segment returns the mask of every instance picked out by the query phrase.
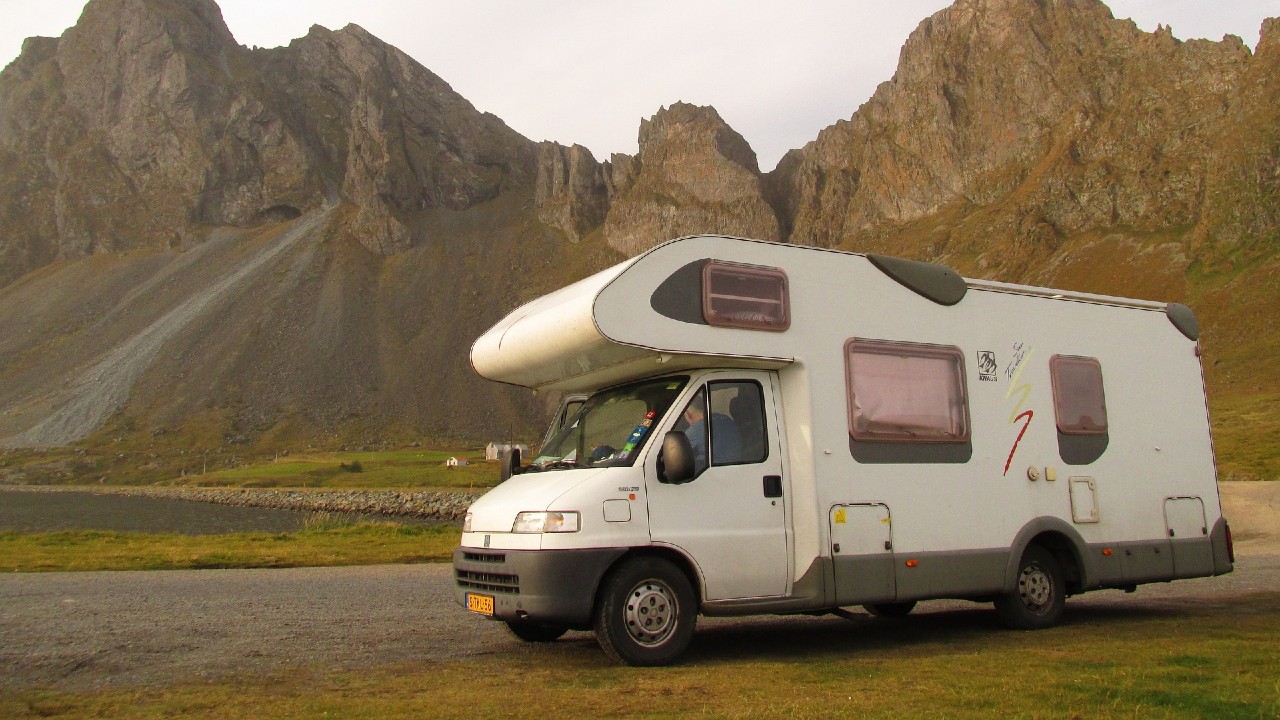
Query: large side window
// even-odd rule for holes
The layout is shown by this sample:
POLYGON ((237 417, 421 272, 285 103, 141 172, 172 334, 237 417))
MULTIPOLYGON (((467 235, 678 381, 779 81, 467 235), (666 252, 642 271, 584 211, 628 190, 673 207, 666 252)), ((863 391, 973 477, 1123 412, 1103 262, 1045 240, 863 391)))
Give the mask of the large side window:
POLYGON ((699 390, 684 409, 675 429, 684 431, 694 451, 696 476, 708 467, 762 462, 767 456, 767 436, 762 389, 758 383, 750 381, 720 381, 710 383, 699 390))
POLYGON ((1108 433, 1108 425, 1101 366, 1097 358, 1055 355, 1050 358, 1050 370, 1057 427, 1060 432, 1069 435, 1100 435, 1108 433))
POLYGON ((789 326, 789 294, 787 276, 782 269, 732 264, 719 261, 709 261, 703 268, 703 317, 709 325, 784 332, 789 326))
POLYGON ((971 437, 963 355, 958 347, 859 339, 848 340, 845 349, 849 434, 854 441, 902 443, 967 443, 971 437))

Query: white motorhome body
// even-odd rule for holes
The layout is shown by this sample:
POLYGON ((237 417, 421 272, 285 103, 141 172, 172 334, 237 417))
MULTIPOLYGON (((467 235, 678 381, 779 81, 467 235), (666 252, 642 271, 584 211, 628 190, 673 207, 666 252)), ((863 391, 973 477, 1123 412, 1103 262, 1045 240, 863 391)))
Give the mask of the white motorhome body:
POLYGON ((669 663, 685 648, 696 615, 823 611, 861 604, 880 613, 908 612, 917 599, 958 598, 994 600, 1007 624, 1034 628, 1056 622, 1066 594, 1231 571, 1230 533, 1221 514, 1194 316, 1182 306, 972 280, 940 266, 883 257, 717 236, 680 238, 519 308, 474 342, 471 363, 481 376, 533 389, 597 394, 554 439, 562 445, 473 504, 455 560, 456 599, 467 608, 504 620, 524 639, 552 640, 567 628, 595 628, 607 653, 628 663, 669 663))

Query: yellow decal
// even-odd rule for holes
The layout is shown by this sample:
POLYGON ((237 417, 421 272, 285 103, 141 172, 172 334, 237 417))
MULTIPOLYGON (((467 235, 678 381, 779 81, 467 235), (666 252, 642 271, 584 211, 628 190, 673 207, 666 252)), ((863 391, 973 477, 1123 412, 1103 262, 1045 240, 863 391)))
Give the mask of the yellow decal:
POLYGON ((1006 398, 1012 398, 1016 392, 1019 396, 1010 414, 1010 424, 1014 423, 1019 415, 1031 392, 1031 384, 1019 384, 1020 377, 1035 349, 1023 348, 1020 343, 1016 348, 1015 364, 1005 370, 1010 379, 1009 387, 1006 393, 1006 398))
POLYGON ((834 517, 834 523, 839 524, 846 524, 846 514, 845 509, 841 508, 836 510, 834 517))

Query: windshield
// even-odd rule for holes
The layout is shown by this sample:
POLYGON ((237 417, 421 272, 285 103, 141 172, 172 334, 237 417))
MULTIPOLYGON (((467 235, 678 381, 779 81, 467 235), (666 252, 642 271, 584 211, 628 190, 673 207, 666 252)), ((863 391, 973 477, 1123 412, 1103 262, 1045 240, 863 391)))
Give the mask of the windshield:
POLYGON ((565 421, 564 426, 545 443, 540 455, 534 459, 529 469, 534 471, 565 468, 631 465, 653 428, 661 419, 687 381, 687 377, 667 377, 634 383, 602 391, 591 396, 576 413, 565 421))

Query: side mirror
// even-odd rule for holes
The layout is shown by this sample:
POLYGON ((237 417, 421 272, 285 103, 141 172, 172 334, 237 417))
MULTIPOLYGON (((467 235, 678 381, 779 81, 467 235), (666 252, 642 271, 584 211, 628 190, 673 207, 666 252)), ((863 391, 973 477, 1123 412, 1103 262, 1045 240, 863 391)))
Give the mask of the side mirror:
POLYGON ((512 449, 499 451, 500 477, 500 483, 506 481, 512 476, 520 473, 521 467, 521 454, 519 448, 510 448, 512 449))
POLYGON ((659 481, 668 484, 682 484, 691 481, 694 476, 694 454, 690 441, 683 431, 670 431, 664 436, 657 466, 659 481))

